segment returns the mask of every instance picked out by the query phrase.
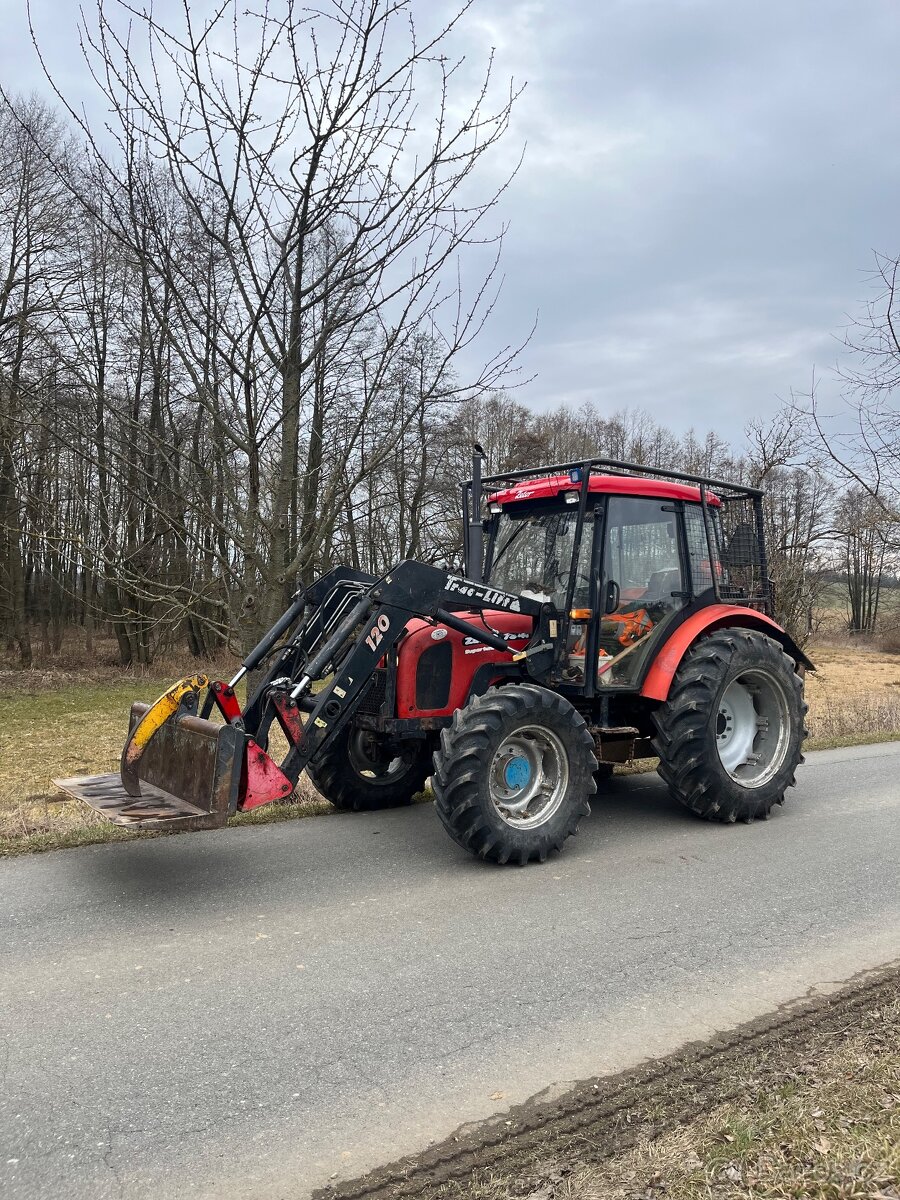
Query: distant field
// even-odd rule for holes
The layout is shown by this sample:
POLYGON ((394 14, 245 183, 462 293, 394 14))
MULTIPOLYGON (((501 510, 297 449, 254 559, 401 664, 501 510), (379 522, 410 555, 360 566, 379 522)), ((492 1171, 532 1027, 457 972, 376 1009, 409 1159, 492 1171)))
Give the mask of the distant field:
MULTIPOLYGON (((846 630, 849 614, 849 608, 846 585, 838 583, 830 583, 825 585, 820 596, 815 615, 820 632, 827 635, 841 634, 846 630)), ((900 587, 886 587, 881 590, 879 605, 879 626, 885 631, 900 628, 900 587)))
POLYGON ((807 677, 806 694, 809 705, 808 725, 810 732, 810 747, 845 745, 900 738, 900 655, 887 653, 860 642, 850 645, 821 641, 806 648, 817 669, 807 677))

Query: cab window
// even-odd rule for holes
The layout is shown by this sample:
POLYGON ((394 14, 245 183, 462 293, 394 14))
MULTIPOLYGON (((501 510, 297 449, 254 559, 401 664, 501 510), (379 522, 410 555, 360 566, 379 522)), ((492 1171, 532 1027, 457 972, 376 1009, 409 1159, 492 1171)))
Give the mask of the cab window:
POLYGON ((652 499, 612 496, 609 500, 604 548, 597 680, 600 685, 633 685, 641 670, 652 633, 671 618, 686 602, 678 534, 677 515, 671 504, 652 499))
POLYGON ((699 595, 712 587, 714 574, 720 585, 725 582, 725 574, 722 563, 721 544, 721 523, 718 511, 712 507, 708 507, 709 535, 703 517, 703 511, 699 504, 688 503, 684 505, 686 538, 690 560, 693 595, 699 595), (712 562, 709 556, 712 549, 712 562))

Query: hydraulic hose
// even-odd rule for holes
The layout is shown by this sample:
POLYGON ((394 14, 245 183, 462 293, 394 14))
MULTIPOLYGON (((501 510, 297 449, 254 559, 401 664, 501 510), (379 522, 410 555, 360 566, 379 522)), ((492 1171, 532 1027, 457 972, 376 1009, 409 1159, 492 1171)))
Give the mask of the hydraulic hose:
POLYGON ((302 591, 291 605, 244 659, 241 664, 245 672, 252 671, 259 665, 285 632, 290 628, 302 614, 305 607, 305 595, 302 591))

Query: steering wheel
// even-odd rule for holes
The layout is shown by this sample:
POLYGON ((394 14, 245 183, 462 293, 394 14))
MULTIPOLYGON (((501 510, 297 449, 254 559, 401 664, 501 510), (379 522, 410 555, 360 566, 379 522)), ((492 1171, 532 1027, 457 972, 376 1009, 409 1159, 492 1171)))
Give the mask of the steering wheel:
MULTIPOLYGON (((573 595, 577 593, 579 589, 583 589, 585 594, 589 594, 591 582, 591 578, 589 573, 575 571, 573 595)), ((557 572, 555 578, 558 586, 555 590, 566 592, 570 577, 566 574, 562 572, 557 572)))

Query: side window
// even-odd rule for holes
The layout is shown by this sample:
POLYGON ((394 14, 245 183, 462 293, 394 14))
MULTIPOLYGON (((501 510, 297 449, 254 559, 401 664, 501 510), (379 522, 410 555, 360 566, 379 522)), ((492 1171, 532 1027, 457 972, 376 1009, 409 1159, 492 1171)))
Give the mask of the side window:
POLYGON ((575 565, 575 584, 573 594, 573 608, 585 608, 590 604, 591 574, 593 551, 595 509, 588 508, 585 515, 583 528, 577 561, 575 565))
POLYGON ((572 605, 568 627, 568 638, 565 673, 564 678, 566 682, 583 685, 585 672, 586 648, 592 614, 590 607, 591 595, 593 547, 596 509, 590 507, 586 512, 578 557, 574 567, 574 583, 572 605))
POLYGON ((686 537, 690 562, 692 589, 695 596, 713 587, 713 572, 717 574, 720 584, 724 582, 721 555, 721 523, 715 510, 709 510, 710 528, 710 537, 708 541, 701 506, 696 504, 685 504, 684 510, 685 514, 686 537), (710 560, 710 541, 712 545, 712 564, 710 560))
POLYGON ((685 602, 676 513, 661 501, 639 498, 612 496, 609 501, 603 564, 603 583, 600 599, 607 611, 601 617, 597 671, 599 684, 631 685, 638 676, 649 644, 649 635, 683 606, 685 602))

